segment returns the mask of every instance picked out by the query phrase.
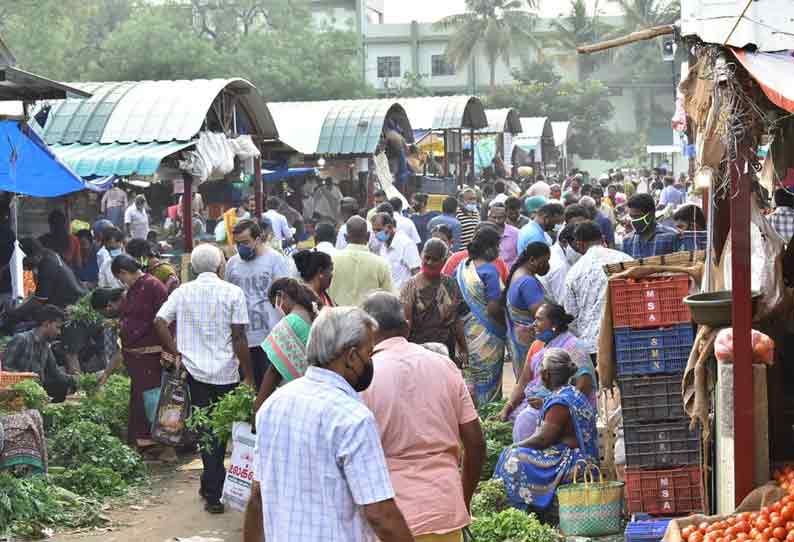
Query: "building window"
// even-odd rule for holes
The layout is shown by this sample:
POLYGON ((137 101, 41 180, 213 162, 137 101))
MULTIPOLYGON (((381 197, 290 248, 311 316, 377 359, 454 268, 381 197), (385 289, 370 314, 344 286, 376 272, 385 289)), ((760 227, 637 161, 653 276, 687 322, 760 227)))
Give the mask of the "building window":
POLYGON ((446 55, 432 55, 431 61, 432 65, 432 76, 450 76, 455 75, 455 66, 447 61, 446 55))
POLYGON ((377 76, 380 78, 399 78, 401 75, 400 56, 377 57, 377 76))

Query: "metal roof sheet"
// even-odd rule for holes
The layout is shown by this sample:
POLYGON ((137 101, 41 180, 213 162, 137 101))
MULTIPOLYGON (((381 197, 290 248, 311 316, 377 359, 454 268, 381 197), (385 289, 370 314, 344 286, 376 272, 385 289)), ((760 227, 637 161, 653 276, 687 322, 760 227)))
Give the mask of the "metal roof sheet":
POLYGON ((553 137, 552 127, 548 117, 521 117, 520 120, 522 127, 521 137, 537 138, 546 137, 553 137))
POLYGON ((0 67, 0 100, 7 101, 23 100, 28 101, 54 99, 63 99, 69 96, 78 99, 86 98, 91 95, 82 90, 11 66, 0 67))
POLYGON ((372 154, 376 149, 387 120, 391 118, 408 142, 413 141, 413 132, 406 113, 400 104, 388 99, 374 99, 370 100, 345 100, 310 102, 287 102, 269 103, 268 107, 278 129, 280 141, 302 154, 309 155, 323 154, 352 155, 372 154))
POLYGON ((728 38, 727 45, 739 48, 754 45, 759 52, 771 52, 794 49, 794 34, 791 30, 794 25, 794 3, 790 0, 756 0, 749 3, 745 0, 681 0, 681 36, 697 35, 704 42, 723 45, 728 38), (732 30, 739 16, 746 7, 746 12, 739 22, 735 30, 732 30))
POLYGON ((124 176, 134 175, 149 176, 154 174, 165 157, 195 144, 195 140, 190 142, 146 143, 129 143, 125 144, 115 143, 108 144, 94 143, 87 144, 75 143, 67 145, 59 144, 50 145, 50 150, 73 171, 81 177, 98 176, 102 177, 111 175, 124 176))
POLYGON ((79 88, 88 90, 95 96, 88 101, 67 99, 54 105, 44 128, 44 137, 48 144, 97 143, 143 143, 193 140, 201 129, 210 107, 221 92, 227 91, 236 96, 250 116, 257 134, 269 139, 277 137, 274 123, 265 103, 250 82, 242 79, 214 79, 207 80, 150 81, 134 82, 74 83, 79 88))
POLYGON ((551 122, 555 148, 562 145, 567 142, 570 123, 569 121, 562 121, 560 122, 551 122))
POLYGON ((480 133, 507 133, 516 134, 522 131, 519 114, 517 110, 509 108, 503 109, 489 109, 485 111, 488 122, 488 126, 479 130, 480 133))
POLYGON ((412 127, 417 130, 481 129, 489 125, 482 102, 478 98, 470 96, 447 96, 441 97, 411 98, 398 100, 405 110, 412 127))

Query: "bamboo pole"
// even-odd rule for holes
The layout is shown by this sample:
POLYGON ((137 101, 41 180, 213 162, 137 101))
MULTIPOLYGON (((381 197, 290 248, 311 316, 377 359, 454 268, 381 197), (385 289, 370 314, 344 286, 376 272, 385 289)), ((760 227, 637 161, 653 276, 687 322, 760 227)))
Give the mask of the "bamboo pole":
POLYGON ((637 42, 650 40, 660 36, 674 34, 674 27, 671 25, 663 25, 634 32, 628 35, 598 43, 577 48, 578 54, 589 54, 606 50, 637 42))

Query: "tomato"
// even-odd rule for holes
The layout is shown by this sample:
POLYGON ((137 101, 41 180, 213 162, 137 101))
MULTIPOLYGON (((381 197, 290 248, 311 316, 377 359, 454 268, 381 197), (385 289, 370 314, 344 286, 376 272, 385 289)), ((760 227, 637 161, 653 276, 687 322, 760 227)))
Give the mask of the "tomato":
POLYGON ((754 527, 749 532, 750 537, 754 539, 759 535, 761 534, 761 532, 758 528, 754 527))
POLYGON ((786 504, 781 510, 780 516, 787 522, 794 519, 794 505, 786 504))
POLYGON ((769 521, 767 516, 763 515, 762 514, 756 521, 755 525, 759 530, 763 532, 768 526, 769 528, 769 521))
POLYGON ((769 523, 771 527, 775 528, 784 526, 786 522, 780 515, 774 514, 776 515, 770 516, 770 521, 769 523))
POLYGON ((748 534, 744 532, 740 532, 736 534, 736 540, 739 542, 745 542, 749 540, 750 540, 750 538, 748 534))
POLYGON ((780 512, 780 511, 782 508, 782 506, 780 502, 775 502, 770 507, 772 511, 776 512, 780 512))
POLYGON ((766 527, 762 532, 762 533, 765 537, 770 538, 772 537, 772 533, 773 529, 772 527, 766 527))
POLYGON ((769 542, 782 542, 776 538, 771 538, 770 537, 769 542))
POLYGON ((741 520, 736 523, 735 526, 738 532, 746 533, 750 530, 750 526, 746 520, 740 518, 741 520))
POLYGON ((686 527, 681 531, 681 535, 683 539, 683 540, 688 541, 690 537, 695 530, 695 526, 691 525, 686 527))
POLYGON ((794 542, 794 532, 790 531, 787 535, 786 538, 786 542, 794 542))
POLYGON ((794 521, 788 521, 785 526, 786 530, 790 532, 793 531, 794 531, 794 521))
POLYGON ((692 533, 687 540, 687 542, 703 542, 704 538, 704 536, 699 530, 697 531, 693 531, 692 533))
POLYGON ((787 531, 782 527, 775 527, 773 531, 773 537, 782 540, 787 536, 787 531))
POLYGON ((769 506, 764 506, 760 511, 761 515, 769 516, 769 515, 772 511, 769 506))

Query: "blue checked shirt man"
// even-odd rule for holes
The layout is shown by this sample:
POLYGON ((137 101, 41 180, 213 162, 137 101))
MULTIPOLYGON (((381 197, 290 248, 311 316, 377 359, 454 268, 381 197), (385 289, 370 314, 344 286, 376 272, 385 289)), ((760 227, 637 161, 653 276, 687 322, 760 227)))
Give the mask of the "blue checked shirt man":
POLYGON ((394 500, 394 493, 374 416, 357 395, 370 385, 374 372, 371 358, 374 344, 375 321, 360 309, 352 307, 324 309, 313 324, 307 347, 308 368, 304 376, 279 389, 265 402, 256 415, 257 438, 254 462, 254 484, 245 519, 244 542, 261 542, 263 538, 269 542, 384 542, 414 541, 410 531, 394 500))
POLYGON ((656 224, 655 214, 656 206, 652 196, 644 194, 636 194, 630 198, 627 204, 634 232, 623 240, 623 252, 636 259, 669 254, 680 251, 680 239, 678 234, 675 230, 656 224))
POLYGON ((787 244, 791 240, 794 235, 794 195, 786 189, 780 188, 775 191, 774 196, 776 208, 767 218, 770 224, 784 240, 787 244))

